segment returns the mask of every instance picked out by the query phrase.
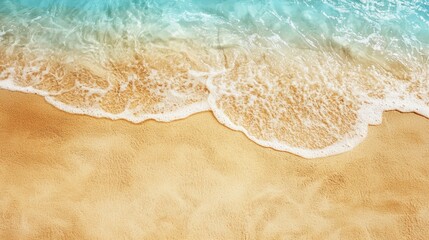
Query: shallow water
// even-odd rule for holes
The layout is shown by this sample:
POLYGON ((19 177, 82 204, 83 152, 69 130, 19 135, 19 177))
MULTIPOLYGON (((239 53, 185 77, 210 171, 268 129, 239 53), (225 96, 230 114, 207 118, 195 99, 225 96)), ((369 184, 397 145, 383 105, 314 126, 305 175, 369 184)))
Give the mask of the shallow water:
POLYGON ((202 1, 192 0, 170 1, 135 1, 31 0, 0 0, 0 88, 40 94, 50 103, 63 110, 74 113, 140 122, 149 119, 169 121, 185 117, 197 112, 211 110, 220 122, 233 129, 243 131, 249 138, 262 145, 308 157, 319 157, 347 151, 357 145, 366 135, 368 124, 379 124, 383 110, 394 109, 417 112, 429 118, 429 1, 346 1, 334 0, 312 1, 202 1))

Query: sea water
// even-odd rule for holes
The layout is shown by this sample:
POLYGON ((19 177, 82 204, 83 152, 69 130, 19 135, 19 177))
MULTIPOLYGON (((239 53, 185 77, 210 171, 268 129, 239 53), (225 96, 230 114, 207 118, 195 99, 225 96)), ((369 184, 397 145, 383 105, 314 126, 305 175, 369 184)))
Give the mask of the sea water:
POLYGON ((48 102, 67 112, 139 122, 149 119, 168 121, 186 117, 194 113, 211 110, 221 123, 233 129, 241 131, 258 144, 308 157, 318 157, 341 153, 354 147, 366 136, 368 124, 380 124, 382 112, 386 110, 414 111, 429 118, 429 0, 386 0, 380 1, 358 0, 175 0, 0 0, 0 88, 43 95, 48 102))

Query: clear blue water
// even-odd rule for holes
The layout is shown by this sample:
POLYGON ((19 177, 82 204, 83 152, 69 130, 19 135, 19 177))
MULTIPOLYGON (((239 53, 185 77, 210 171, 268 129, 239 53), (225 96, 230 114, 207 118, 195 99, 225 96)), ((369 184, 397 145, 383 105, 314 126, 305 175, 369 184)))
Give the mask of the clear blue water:
MULTIPOLYGON (((392 54, 398 51, 427 53, 429 42, 429 1, 422 0, 406 1, 391 0, 387 1, 342 1, 338 0, 296 1, 281 0, 261 1, 204 1, 192 0, 170 1, 144 1, 96 0, 92 1, 78 0, 44 0, 40 1, 28 0, 0 0, 0 9, 2 17, 14 18, 14 23, 29 24, 30 20, 39 17, 51 22, 39 21, 47 27, 58 28, 64 27, 64 31, 79 27, 91 27, 99 31, 111 32, 132 31, 126 28, 136 27, 144 37, 149 38, 159 35, 172 38, 177 36, 213 40, 213 36, 220 28, 222 34, 237 35, 245 39, 252 34, 258 34, 264 36, 278 36, 288 44, 303 46, 310 48, 322 48, 333 42, 349 47, 358 48, 366 47, 379 52, 392 54)), ((47 36, 54 33, 47 31, 42 35, 47 36)), ((2 27, 7 28, 7 23, 3 22, 2 27)))

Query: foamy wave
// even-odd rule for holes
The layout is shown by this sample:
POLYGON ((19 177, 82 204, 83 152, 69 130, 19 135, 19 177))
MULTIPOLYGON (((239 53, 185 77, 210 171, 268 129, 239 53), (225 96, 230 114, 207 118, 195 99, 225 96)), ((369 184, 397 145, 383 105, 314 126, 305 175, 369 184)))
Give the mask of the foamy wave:
POLYGON ((381 123, 383 111, 395 109, 406 112, 416 112, 429 118, 429 41, 429 9, 427 4, 418 2, 394 3, 390 1, 385 5, 354 3, 326 0, 309 3, 287 3, 283 1, 258 2, 232 1, 214 1, 202 4, 194 1, 170 1, 170 4, 147 1, 114 1, 101 3, 82 1, 73 2, 66 0, 37 2, 21 0, 0 2, 0 27, 0 88, 43 95, 49 103, 67 112, 114 119, 125 119, 136 123, 151 119, 169 121, 186 117, 194 113, 211 110, 219 121, 230 128, 241 131, 258 144, 310 158, 338 154, 354 147, 367 136, 368 125, 381 123))
POLYGON ((86 114, 97 117, 107 117, 113 119, 125 119, 135 122, 139 122, 149 119, 154 119, 160 121, 169 121, 186 117, 194 113, 209 110, 207 101, 208 91, 204 83, 209 74, 207 67, 198 60, 193 61, 192 56, 179 51, 152 48, 134 52, 131 56, 123 53, 118 56, 110 52, 109 60, 103 63, 94 63, 88 60, 83 56, 75 56, 71 53, 56 54, 56 56, 33 56, 17 57, 17 54, 9 55, 5 53, 6 58, 1 62, 2 70, 0 77, 0 87, 11 90, 34 93, 44 96, 48 102, 63 110, 73 113, 86 114), (58 55, 67 56, 66 60, 58 55))
POLYGON ((44 96, 49 103, 67 112, 116 119, 125 119, 136 123, 149 119, 168 121, 186 117, 194 113, 211 110, 219 121, 229 127, 243 132, 251 139, 261 145, 311 158, 336 154, 352 149, 366 137, 368 124, 380 124, 382 111, 388 110, 413 111, 429 117, 429 89, 427 78, 429 70, 427 66, 416 62, 410 65, 416 68, 411 70, 404 66, 394 69, 351 55, 339 55, 334 52, 320 52, 286 47, 282 49, 263 51, 256 47, 252 48, 226 49, 211 53, 213 62, 201 61, 197 63, 192 60, 193 54, 179 54, 173 50, 151 50, 149 55, 135 53, 124 61, 110 61, 103 67, 86 63, 82 59, 61 63, 51 61, 24 59, 3 61, 0 84, 1 88, 17 91, 34 93, 44 96))
POLYGON ((250 138, 261 145, 284 151, 288 151, 309 158, 326 156, 340 153, 351 149, 365 138, 368 125, 381 123, 382 112, 388 110, 413 111, 429 117, 428 66, 420 63, 415 63, 416 69, 405 71, 406 68, 388 69, 373 62, 368 62, 351 55, 344 57, 334 53, 287 49, 282 50, 288 58, 277 56, 276 52, 252 50, 248 52, 245 50, 229 52, 230 64, 228 70, 223 75, 208 82, 210 92, 209 103, 219 121, 231 128, 243 132, 250 138), (422 92, 413 92, 413 86, 422 92), (418 87, 414 86, 419 81, 418 87))

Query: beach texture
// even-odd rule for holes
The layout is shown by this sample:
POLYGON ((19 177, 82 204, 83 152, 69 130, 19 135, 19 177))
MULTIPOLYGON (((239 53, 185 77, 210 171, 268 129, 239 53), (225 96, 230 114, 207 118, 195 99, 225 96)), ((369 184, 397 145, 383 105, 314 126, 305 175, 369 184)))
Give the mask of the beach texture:
POLYGON ((324 0, 173 0, 0 0, 0 239, 304 239, 429 239, 429 0, 382 0, 378 1, 324 0))
POLYGON ((1 90, 0 96, 0 239, 429 239, 429 120, 413 113, 386 112, 381 125, 370 127, 368 137, 352 151, 326 158, 306 159, 284 152, 262 147, 245 137, 243 133, 231 130, 217 122, 210 112, 199 113, 186 119, 167 123, 152 121, 136 124, 121 120, 116 121, 69 114, 55 108, 39 96, 1 90))

